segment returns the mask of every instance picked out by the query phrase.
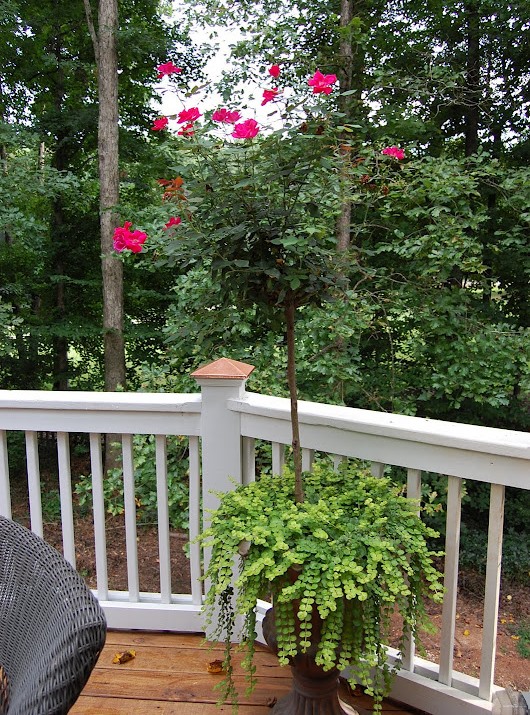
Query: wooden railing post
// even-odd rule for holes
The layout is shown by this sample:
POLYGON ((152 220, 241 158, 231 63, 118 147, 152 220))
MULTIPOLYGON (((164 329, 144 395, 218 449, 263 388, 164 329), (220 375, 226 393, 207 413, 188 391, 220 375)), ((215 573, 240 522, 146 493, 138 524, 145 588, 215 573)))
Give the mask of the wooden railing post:
MULTIPOLYGON (((241 399, 245 394, 245 382, 254 368, 244 363, 227 359, 220 359, 192 373, 201 388, 202 399, 201 414, 202 485, 202 527, 207 527, 209 520, 209 510, 217 508, 219 499, 211 491, 222 492, 228 491, 243 483, 243 460, 244 456, 240 412, 229 409, 228 404, 229 399, 241 399)), ((213 624, 209 627, 205 624, 205 637, 211 639, 218 635, 213 624)), ((207 570, 211 555, 211 549, 203 549, 203 568, 207 570)), ((207 592, 210 584, 207 580, 204 585, 207 592)))
POLYGON ((200 386, 202 395, 201 424, 202 474, 203 526, 208 519, 208 509, 216 509, 219 500, 212 494, 212 490, 223 492, 234 488, 234 483, 242 484, 242 444, 239 412, 228 410, 227 401, 233 398, 241 399, 245 393, 245 383, 254 367, 238 361, 223 358, 197 370, 192 375, 200 386))

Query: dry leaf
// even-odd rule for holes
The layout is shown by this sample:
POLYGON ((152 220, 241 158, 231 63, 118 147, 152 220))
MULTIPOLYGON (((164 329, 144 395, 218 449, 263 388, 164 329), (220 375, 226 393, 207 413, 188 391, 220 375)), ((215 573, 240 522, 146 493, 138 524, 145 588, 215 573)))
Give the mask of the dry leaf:
POLYGON ((463 635, 465 636, 469 636, 470 635, 470 631, 467 629, 463 631, 463 635))
POLYGON ((207 667, 207 671, 212 674, 222 674, 225 672, 223 666, 223 661, 221 660, 215 660, 208 663, 207 667))
POLYGON ((127 650, 120 653, 116 653, 113 659, 112 663, 117 664, 123 664, 130 661, 136 657, 136 652, 133 650, 127 650))
POLYGON ((277 701, 277 697, 273 696, 271 696, 267 698, 266 703, 265 703, 267 707, 272 708, 276 705, 277 701))

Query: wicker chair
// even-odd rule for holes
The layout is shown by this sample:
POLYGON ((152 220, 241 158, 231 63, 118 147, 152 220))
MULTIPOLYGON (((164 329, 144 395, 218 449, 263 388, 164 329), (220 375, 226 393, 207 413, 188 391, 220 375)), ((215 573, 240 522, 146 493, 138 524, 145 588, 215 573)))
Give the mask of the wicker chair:
POLYGON ((78 697, 89 677, 105 641, 106 623, 103 611, 82 579, 57 551, 27 529, 5 518, 0 516, 0 715, 61 715, 68 712, 78 697))

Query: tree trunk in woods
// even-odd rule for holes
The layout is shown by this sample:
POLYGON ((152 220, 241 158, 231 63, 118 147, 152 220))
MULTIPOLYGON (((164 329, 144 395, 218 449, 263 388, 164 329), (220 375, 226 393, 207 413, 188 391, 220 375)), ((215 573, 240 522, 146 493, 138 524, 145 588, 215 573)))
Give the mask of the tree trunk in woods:
POLYGON ((465 10, 467 26, 466 34, 467 50, 466 83, 465 128, 465 155, 470 156, 478 151, 479 143, 480 101, 481 94, 480 87, 480 15, 477 0, 471 0, 465 4, 465 10))
MULTIPOLYGON (((113 247, 113 234, 118 222, 117 207, 119 203, 119 147, 118 124, 118 63, 117 54, 118 0, 99 0, 97 33, 93 22, 90 0, 84 0, 88 28, 93 42, 98 72, 98 97, 99 101, 98 144, 100 188, 100 224, 102 263, 105 391, 116 391, 119 386, 125 387, 125 349, 123 331, 124 317, 123 294, 123 265, 116 256, 113 247)), ((105 465, 106 470, 117 465, 117 452, 109 446, 120 439, 119 435, 107 434, 106 438, 105 465)))
MULTIPOLYGON (((346 29, 350 24, 353 17, 353 0, 341 0, 341 10, 339 23, 341 32, 339 47, 339 84, 341 93, 352 90, 353 58, 353 51, 350 33, 346 29)), ((340 213, 337 220, 336 229, 336 242, 338 252, 346 252, 350 245, 352 207, 348 195, 350 191, 348 165, 350 158, 349 146, 340 150, 344 161, 341 173, 342 191, 346 194, 342 201, 340 213)), ((346 115, 344 121, 350 121, 351 96, 339 98, 339 110, 346 115)))
POLYGON ((125 384, 125 358, 123 328, 123 276, 122 263, 115 255, 113 249, 113 232, 118 223, 116 209, 119 203, 118 136, 118 72, 117 49, 118 9, 118 0, 99 0, 99 25, 97 58, 98 66, 99 116, 98 131, 99 172, 100 178, 100 217, 102 260, 103 296, 103 317, 105 368, 105 390, 114 391, 125 384))
MULTIPOLYGON (((53 390, 68 390, 69 386, 69 368, 68 351, 69 345, 68 340, 65 336, 59 335, 55 335, 53 339, 53 374, 54 378, 53 385, 53 390)), ((55 302, 56 300, 55 309, 57 320, 59 322, 63 321, 65 316, 65 300, 64 281, 58 281, 56 291, 55 302)), ((63 275, 63 267, 61 263, 56 263, 55 270, 58 276, 63 275)))
POLYGON ((100 218, 103 294, 103 320, 105 367, 105 390, 112 391, 125 384, 125 353, 123 331, 124 314, 123 305, 123 274, 122 263, 115 255, 113 248, 113 232, 118 223, 117 207, 119 202, 118 85, 117 35, 118 25, 118 0, 99 0, 98 17, 98 30, 94 25, 90 0, 83 0, 89 32, 93 43, 98 72, 98 97, 99 101, 98 144, 100 189, 100 218))
MULTIPOLYGON (((68 242, 69 238, 65 231, 64 210, 64 200, 62 195, 58 195, 53 202, 51 233, 53 237, 52 250, 53 260, 53 268, 56 284, 55 293, 54 322, 57 327, 53 339, 53 390, 67 390, 69 382, 68 378, 69 368, 68 352, 69 344, 68 338, 62 333, 61 326, 64 322, 66 314, 65 279, 65 258, 68 254, 68 242)), ((63 116, 66 90, 64 69, 65 53, 63 49, 61 29, 55 26, 53 45, 54 60, 57 68, 53 92, 55 110, 58 117, 63 116)), ((60 122, 55 135, 55 146, 53 152, 52 164, 58 172, 66 172, 70 166, 70 158, 68 147, 69 132, 60 122)), ((41 162, 42 142, 39 146, 39 166, 41 162)))

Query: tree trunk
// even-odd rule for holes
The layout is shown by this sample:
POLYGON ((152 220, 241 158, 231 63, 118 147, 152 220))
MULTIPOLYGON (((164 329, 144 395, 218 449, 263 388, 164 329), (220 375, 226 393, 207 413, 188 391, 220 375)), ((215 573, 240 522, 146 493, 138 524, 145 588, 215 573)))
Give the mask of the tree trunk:
POLYGON ((480 17, 478 4, 476 0, 472 0, 465 3, 466 22, 467 26, 466 35, 467 50, 466 73, 465 133, 465 153, 466 157, 476 153, 479 146, 480 98, 480 17))
MULTIPOLYGON (((53 207, 51 231, 53 237, 52 248, 53 269, 56 277, 55 300, 53 324, 56 328, 52 343, 53 347, 53 390, 67 390, 69 367, 68 353, 69 343, 67 337, 61 334, 67 312, 64 274, 68 259, 69 237, 65 225, 63 208, 64 204, 63 196, 59 194, 53 201, 53 207)), ((57 69, 53 91, 54 95, 54 105, 57 117, 63 116, 66 91, 65 87, 64 58, 61 27, 55 25, 53 45, 54 56, 57 69)), ((58 172, 66 172, 70 167, 70 157, 68 147, 69 131, 62 122, 59 122, 55 135, 55 145, 53 151, 52 164, 58 172)), ((39 146, 39 167, 43 166, 43 148, 42 141, 39 146)))
MULTIPOLYGON (((340 28, 341 32, 339 47, 339 85, 341 93, 352 90, 353 58, 353 51, 350 33, 347 29, 351 22, 353 15, 353 5, 352 0, 341 0, 340 28)), ((348 167, 350 156, 349 146, 340 149, 343 160, 340 177, 342 190, 345 195, 342 200, 341 207, 336 226, 336 244, 338 252, 346 252, 350 245, 352 207, 348 195, 350 191, 350 183, 348 167)), ((345 116, 344 122, 348 122, 350 118, 352 96, 339 98, 339 109, 345 116)))
MULTIPOLYGON (((61 335, 55 335, 53 341, 53 390, 68 390, 69 386, 69 367, 68 352, 69 344, 66 337, 61 335)), ((65 309, 64 282, 60 281, 57 284, 55 300, 56 300, 55 310, 56 316, 56 322, 60 322, 64 321, 65 315, 65 309)), ((63 275, 63 265, 59 263, 54 267, 58 275, 63 275)))
POLYGON ((117 0, 99 0, 99 32, 97 49, 99 106, 98 141, 100 186, 100 217, 103 289, 103 318, 105 369, 105 389, 110 392, 125 384, 125 361, 123 327, 123 276, 122 263, 115 255, 113 249, 113 232, 118 223, 116 209, 119 202, 118 137, 118 73, 117 50, 118 8, 117 0))
MULTIPOLYGON (((100 190, 100 222, 102 265, 105 391, 116 391, 119 386, 125 387, 125 348, 123 332, 124 315, 123 294, 123 265, 116 256, 113 247, 113 234, 118 223, 117 208, 119 201, 118 71, 117 46, 118 14, 118 0, 99 0, 98 17, 98 33, 95 29, 89 0, 84 0, 85 11, 89 30, 93 42, 98 71, 98 96, 99 100, 98 143, 100 190)), ((105 467, 106 471, 118 465, 118 453, 111 445, 121 439, 119 435, 107 434, 105 441, 105 467)))

